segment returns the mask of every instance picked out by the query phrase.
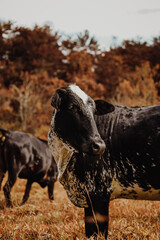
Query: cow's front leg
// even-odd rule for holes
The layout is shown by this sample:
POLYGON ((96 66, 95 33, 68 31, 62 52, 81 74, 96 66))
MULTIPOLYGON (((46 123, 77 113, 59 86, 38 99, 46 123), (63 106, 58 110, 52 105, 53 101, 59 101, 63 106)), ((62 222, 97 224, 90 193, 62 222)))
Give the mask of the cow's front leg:
POLYGON ((15 173, 11 173, 9 170, 8 175, 8 179, 6 183, 3 188, 4 193, 6 201, 6 206, 8 207, 12 207, 12 204, 10 194, 11 190, 13 186, 16 181, 17 177, 17 174, 15 173))
POLYGON ((53 196, 54 186, 54 182, 50 182, 48 185, 48 195, 50 200, 54 200, 54 194, 53 196))
POLYGON ((93 236, 102 235, 107 239, 108 231, 109 212, 109 198, 104 201, 104 200, 97 198, 91 198, 89 202, 89 207, 87 208, 85 208, 85 226, 86 236, 89 237, 93 236))
POLYGON ((31 186, 33 182, 29 180, 27 182, 25 191, 21 205, 22 205, 28 200, 30 191, 31 190, 31 186))
POLYGON ((4 174, 3 170, 0 169, 0 189, 1 191, 1 186, 5 173, 4 174))

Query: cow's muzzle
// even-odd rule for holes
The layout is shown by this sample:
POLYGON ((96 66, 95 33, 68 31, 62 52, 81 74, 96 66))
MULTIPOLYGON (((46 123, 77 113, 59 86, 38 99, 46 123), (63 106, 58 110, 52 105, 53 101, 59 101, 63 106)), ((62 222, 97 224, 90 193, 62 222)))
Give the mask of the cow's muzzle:
POLYGON ((106 146, 103 140, 102 139, 98 139, 94 141, 91 143, 91 150, 93 154, 95 154, 99 155, 104 153, 106 146))

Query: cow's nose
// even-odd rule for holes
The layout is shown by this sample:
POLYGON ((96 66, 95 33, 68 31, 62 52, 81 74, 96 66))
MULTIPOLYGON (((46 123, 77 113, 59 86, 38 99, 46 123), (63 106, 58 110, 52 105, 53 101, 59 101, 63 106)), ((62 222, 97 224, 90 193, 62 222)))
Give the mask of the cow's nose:
POLYGON ((93 143, 92 144, 92 150, 93 154, 103 154, 105 150, 106 146, 103 140, 99 141, 97 141, 93 143))

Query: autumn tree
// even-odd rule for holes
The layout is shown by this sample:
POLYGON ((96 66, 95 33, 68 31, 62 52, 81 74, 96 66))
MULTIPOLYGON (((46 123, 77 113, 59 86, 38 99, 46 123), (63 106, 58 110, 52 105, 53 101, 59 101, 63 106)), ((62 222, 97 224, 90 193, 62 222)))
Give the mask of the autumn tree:
POLYGON ((95 55, 99 50, 99 46, 98 42, 94 36, 91 36, 88 30, 84 30, 86 31, 76 34, 76 36, 67 36, 65 40, 62 41, 62 51, 65 51, 67 55, 74 51, 80 51, 84 50, 91 53, 95 55))
POLYGON ((111 53, 107 51, 104 51, 97 56, 97 60, 95 68, 96 83, 100 83, 105 86, 105 98, 109 98, 112 97, 113 94, 116 87, 118 83, 118 78, 121 73, 122 75, 122 58, 111 53))
POLYGON ((147 42, 140 43, 142 42, 138 41, 130 40, 125 40, 124 42, 123 40, 122 46, 119 46, 112 50, 115 54, 121 56, 123 60, 123 66, 125 70, 127 70, 134 71, 136 66, 140 66, 143 62, 147 61, 149 56, 148 56, 149 54, 148 49, 147 42))
POLYGON ((8 77, 8 70, 7 72, 8 64, 8 50, 10 46, 10 42, 9 38, 10 34, 12 31, 12 24, 10 21, 6 23, 4 22, 0 22, 0 87, 4 86, 3 85, 4 79, 8 77))
POLYGON ((118 78, 118 85, 115 90, 112 100, 113 102, 121 104, 126 106, 141 105, 145 105, 143 106, 157 104, 159 101, 158 93, 154 82, 152 70, 149 62, 145 62, 141 67, 137 66, 135 70, 135 72, 130 72, 130 74, 127 73, 123 78, 121 77, 118 78))
POLYGON ((11 43, 6 51, 6 53, 8 60, 8 69, 14 68, 14 72, 17 74, 13 74, 13 72, 7 72, 6 76, 4 79, 6 85, 13 84, 17 84, 16 82, 21 81, 20 76, 21 72, 25 72, 26 71, 30 73, 34 73, 47 71, 50 76, 59 77, 61 78, 66 72, 64 63, 63 61, 65 57, 61 51, 60 47, 58 42, 60 37, 57 32, 52 33, 50 27, 48 26, 41 27, 35 26, 34 29, 30 29, 23 27, 15 27, 12 31, 12 36, 7 40, 11 43))

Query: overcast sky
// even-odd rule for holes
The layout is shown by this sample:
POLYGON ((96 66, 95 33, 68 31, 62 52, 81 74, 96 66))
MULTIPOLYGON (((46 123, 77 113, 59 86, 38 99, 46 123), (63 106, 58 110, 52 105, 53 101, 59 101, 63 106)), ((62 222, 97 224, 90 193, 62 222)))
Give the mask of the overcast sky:
POLYGON ((16 24, 14 25, 32 27, 36 24, 41 26, 47 23, 53 26, 54 30, 69 34, 82 32, 86 29, 90 31, 91 36, 95 36, 102 46, 109 46, 111 42, 112 37, 115 36, 120 40, 127 39, 135 39, 138 37, 142 37, 142 39, 147 40, 151 39, 154 37, 160 36, 160 0, 78 0, 7 0, 0 0, 0 21, 6 21, 11 20, 16 24))

